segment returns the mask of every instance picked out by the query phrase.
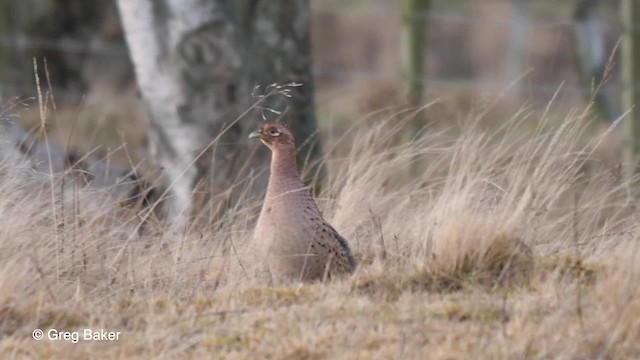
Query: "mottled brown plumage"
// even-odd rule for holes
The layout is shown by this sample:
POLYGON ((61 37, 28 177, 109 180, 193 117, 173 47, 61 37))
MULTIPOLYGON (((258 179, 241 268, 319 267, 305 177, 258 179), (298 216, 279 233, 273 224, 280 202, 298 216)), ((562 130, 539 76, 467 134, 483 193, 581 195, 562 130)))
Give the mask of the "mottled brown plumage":
POLYGON ((288 127, 279 121, 271 121, 265 123, 259 130, 250 134, 250 138, 259 138, 272 151, 271 170, 266 196, 254 234, 257 252, 264 260, 273 281, 279 283, 294 280, 308 281, 333 277, 353 272, 356 265, 347 241, 332 227, 324 220, 308 189, 301 180, 297 169, 294 137, 288 127))

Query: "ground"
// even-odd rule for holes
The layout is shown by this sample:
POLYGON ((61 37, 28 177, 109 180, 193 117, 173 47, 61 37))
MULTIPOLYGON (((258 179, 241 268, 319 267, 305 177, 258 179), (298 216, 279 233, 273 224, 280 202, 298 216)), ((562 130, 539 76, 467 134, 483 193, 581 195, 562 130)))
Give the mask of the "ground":
POLYGON ((568 114, 561 119, 523 110, 499 127, 486 127, 480 110, 460 127, 433 127, 406 143, 398 133, 411 116, 398 112, 387 118, 374 117, 359 121, 341 137, 326 135, 329 176, 317 201, 329 221, 349 240, 360 265, 353 276, 333 281, 270 287, 254 279, 250 237, 260 206, 260 199, 247 199, 211 221, 210 227, 183 234, 162 233, 162 222, 153 219, 136 231, 145 210, 126 208, 107 194, 53 177, 42 183, 32 180, 34 173, 28 166, 2 163, 0 172, 0 352, 14 358, 275 358, 555 359, 631 359, 640 357, 640 271, 635 180, 622 178, 613 159, 603 159, 601 153, 616 137, 616 130, 597 129, 582 115, 568 114), (92 332, 120 332, 118 339, 84 340, 85 328, 92 332), (69 332, 66 340, 51 340, 57 332, 69 332), (35 329, 42 329, 44 340, 33 339, 35 329))

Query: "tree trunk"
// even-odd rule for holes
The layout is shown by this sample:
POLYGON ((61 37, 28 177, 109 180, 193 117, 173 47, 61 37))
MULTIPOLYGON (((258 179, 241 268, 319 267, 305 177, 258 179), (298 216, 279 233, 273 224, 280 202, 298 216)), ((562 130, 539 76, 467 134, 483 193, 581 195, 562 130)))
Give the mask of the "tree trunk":
POLYGON ((614 121, 616 116, 612 100, 605 82, 607 54, 605 52, 604 38, 598 14, 599 0, 582 0, 577 3, 574 16, 575 21, 573 32, 576 63, 585 99, 589 102, 593 102, 594 110, 600 119, 609 122, 614 121))
POLYGON ((638 173, 638 155, 640 152, 640 38, 639 34, 640 18, 640 3, 636 0, 623 0, 621 3, 621 13, 623 29, 621 67, 622 65, 622 78, 624 109, 629 111, 628 119, 626 119, 625 134, 625 173, 629 178, 638 173))
POLYGON ((402 48, 403 46, 402 61, 403 82, 410 106, 418 106, 423 99, 424 91, 424 80, 425 52, 427 37, 428 14, 430 5, 430 0, 403 0, 403 17, 402 48))
POLYGON ((510 90, 519 108, 524 96, 524 88, 525 80, 521 79, 526 73, 527 68, 530 39, 531 25, 531 5, 530 0, 511 0, 511 10, 508 21, 507 48, 505 56, 504 77, 505 85, 517 81, 510 90))
MULTIPOLYGON (((163 169, 163 180, 168 196, 166 214, 174 224, 184 225, 193 210, 192 190, 203 175, 211 175, 211 194, 231 193, 230 188, 241 189, 253 180, 246 177, 257 164, 265 170, 268 164, 267 151, 255 151, 258 145, 247 141, 248 133, 257 128, 262 120, 258 113, 235 121, 242 113, 249 109, 256 99, 251 96, 257 84, 261 93, 269 84, 302 83, 303 86, 291 88, 291 99, 276 95, 262 105, 282 112, 285 104, 289 106, 284 119, 291 123, 298 144, 306 144, 300 148, 301 158, 319 159, 322 151, 316 141, 310 141, 316 130, 313 108, 313 91, 309 37, 309 0, 268 1, 250 0, 118 0, 122 21, 141 92, 148 109, 151 126, 149 138, 151 152, 163 169), (204 156, 196 158, 213 139, 219 136, 204 156)), ((266 184, 264 173, 254 185, 266 184)), ((265 117, 274 115, 265 110, 265 117)))
MULTIPOLYGON (((423 100, 425 89, 425 56, 427 45, 428 35, 428 17, 430 6, 430 0, 403 0, 403 24, 401 44, 402 44, 402 80, 404 89, 403 92, 407 97, 407 104, 412 107, 416 108, 420 106, 423 100)), ((409 139, 413 138, 424 125, 424 115, 421 111, 410 124, 406 134, 409 139)))

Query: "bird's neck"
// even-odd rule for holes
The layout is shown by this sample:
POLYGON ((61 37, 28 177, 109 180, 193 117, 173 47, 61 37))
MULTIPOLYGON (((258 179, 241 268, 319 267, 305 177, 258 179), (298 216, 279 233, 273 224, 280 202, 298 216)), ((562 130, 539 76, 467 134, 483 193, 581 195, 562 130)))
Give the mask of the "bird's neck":
POLYGON ((297 190, 306 190, 304 184, 301 180, 297 168, 295 148, 290 148, 278 149, 272 152, 272 158, 270 170, 270 175, 268 188, 268 192, 273 195, 289 192, 297 192, 297 190))

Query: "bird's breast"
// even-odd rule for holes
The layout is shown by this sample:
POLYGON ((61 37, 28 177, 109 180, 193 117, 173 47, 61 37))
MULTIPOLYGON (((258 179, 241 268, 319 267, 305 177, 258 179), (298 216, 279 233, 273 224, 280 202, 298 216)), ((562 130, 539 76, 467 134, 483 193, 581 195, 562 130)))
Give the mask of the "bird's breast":
POLYGON ((263 247, 267 247, 280 252, 293 252, 306 251, 311 241, 315 236, 314 232, 316 229, 315 222, 322 221, 320 216, 314 203, 309 203, 309 201, 302 196, 289 196, 277 198, 267 198, 264 204, 256 227, 255 236, 256 240, 263 247))

